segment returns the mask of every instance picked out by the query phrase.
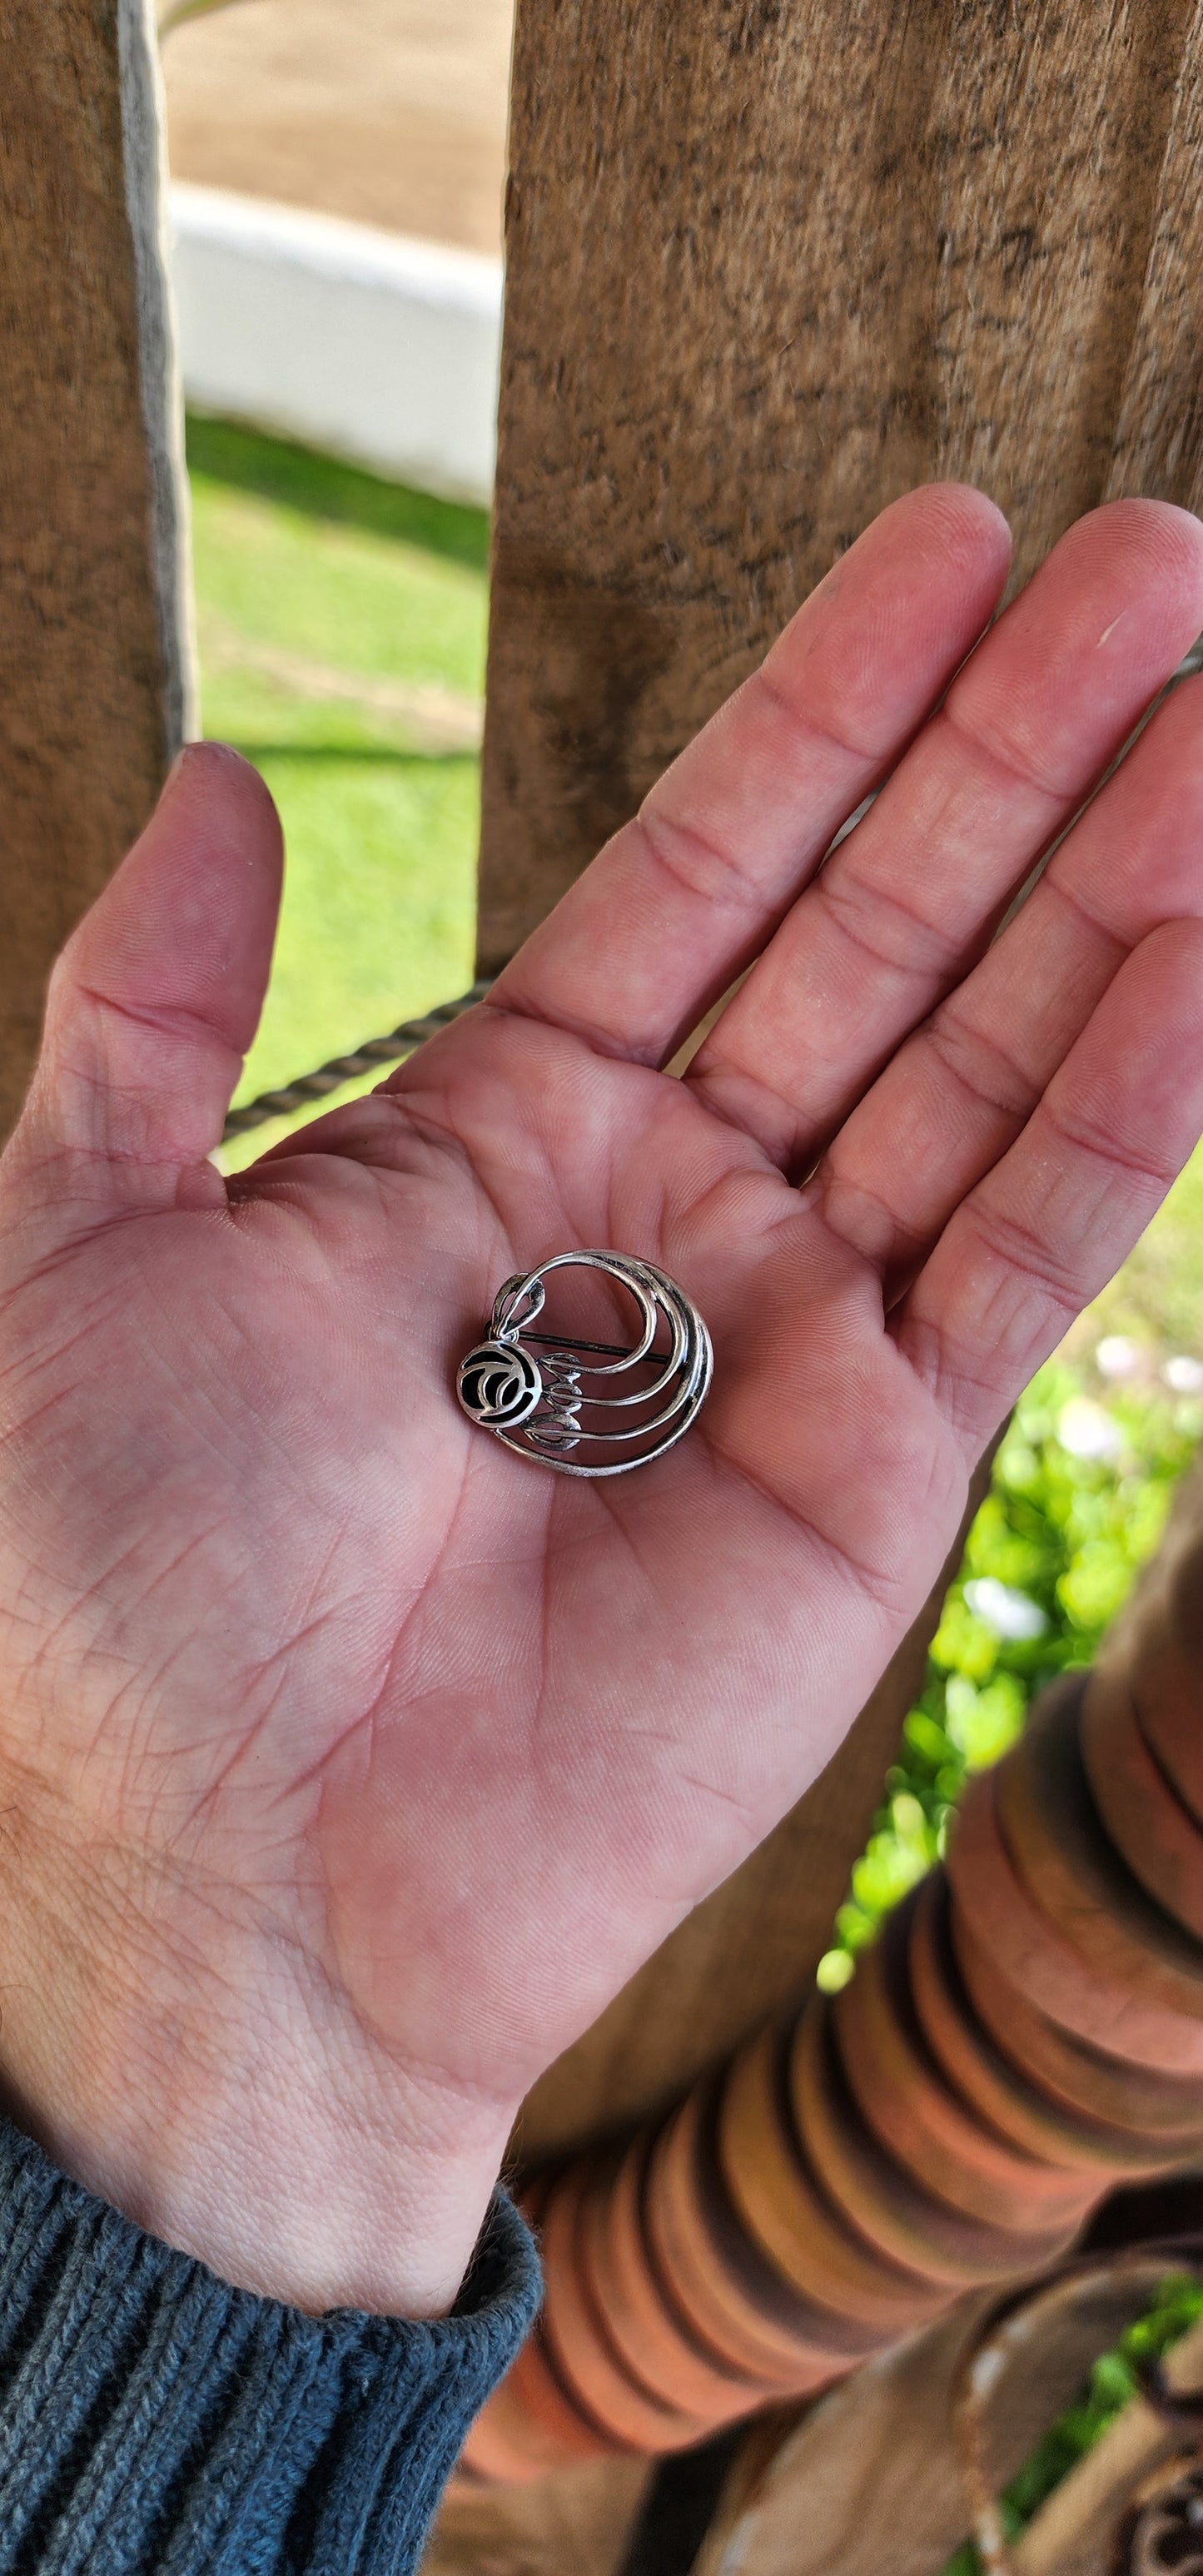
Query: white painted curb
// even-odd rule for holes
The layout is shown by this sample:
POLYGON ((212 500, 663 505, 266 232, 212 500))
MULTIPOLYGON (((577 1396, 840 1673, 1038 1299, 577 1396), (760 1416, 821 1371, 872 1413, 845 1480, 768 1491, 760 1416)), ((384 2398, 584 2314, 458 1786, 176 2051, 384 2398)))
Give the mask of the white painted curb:
POLYGON ((493 488, 502 301, 501 261, 230 193, 177 182, 170 191, 174 289, 184 394, 196 407, 279 432, 433 493, 488 506, 493 488))

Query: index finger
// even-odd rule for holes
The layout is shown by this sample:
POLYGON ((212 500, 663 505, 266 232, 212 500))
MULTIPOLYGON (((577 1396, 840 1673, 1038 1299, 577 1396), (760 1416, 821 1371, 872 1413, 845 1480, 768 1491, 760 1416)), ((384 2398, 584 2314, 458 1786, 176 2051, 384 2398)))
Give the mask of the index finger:
POLYGON ((798 611, 759 667, 664 774, 641 807, 519 952, 493 987, 492 1002, 578 1031, 605 1051, 655 1065, 667 1061, 713 1003, 765 944, 848 816, 891 768, 996 610, 1010 563, 1010 533, 994 504, 968 486, 936 483, 907 496, 881 514, 798 611))

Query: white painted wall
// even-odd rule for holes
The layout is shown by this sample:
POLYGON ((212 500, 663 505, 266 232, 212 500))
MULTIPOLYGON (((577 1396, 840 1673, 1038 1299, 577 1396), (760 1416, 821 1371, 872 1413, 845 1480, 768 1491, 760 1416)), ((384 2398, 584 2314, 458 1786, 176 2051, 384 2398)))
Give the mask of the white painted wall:
POLYGON ((197 407, 282 433, 433 493, 487 506, 492 496, 502 303, 502 263, 489 258, 242 196, 178 182, 171 187, 172 267, 185 397, 197 407))

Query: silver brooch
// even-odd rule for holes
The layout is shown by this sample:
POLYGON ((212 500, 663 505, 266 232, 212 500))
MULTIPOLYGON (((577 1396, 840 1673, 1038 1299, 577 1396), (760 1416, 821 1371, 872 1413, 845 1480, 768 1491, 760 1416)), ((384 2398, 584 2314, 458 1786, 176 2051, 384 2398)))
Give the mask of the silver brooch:
POLYGON ((505 1282, 494 1300, 488 1337, 465 1355, 457 1374, 458 1399, 468 1418, 516 1453, 578 1478, 619 1474, 662 1456, 691 1426, 709 1389, 714 1359, 707 1329, 692 1302, 675 1283, 649 1263, 605 1250, 567 1252, 505 1282), (546 1303, 545 1279, 567 1266, 602 1272, 629 1293, 640 1313, 639 1337, 628 1347, 532 1330, 546 1303))

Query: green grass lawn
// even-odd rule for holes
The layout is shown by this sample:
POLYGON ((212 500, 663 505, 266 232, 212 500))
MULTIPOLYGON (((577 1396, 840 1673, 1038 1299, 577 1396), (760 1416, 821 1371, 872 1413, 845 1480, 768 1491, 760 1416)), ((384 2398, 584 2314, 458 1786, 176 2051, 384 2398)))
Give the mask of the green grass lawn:
MULTIPOLYGON (((356 470, 225 424, 194 420, 188 424, 204 732, 235 743, 265 776, 281 811, 287 843, 286 892, 264 1023, 246 1064, 240 1099, 274 1086, 466 987, 472 977, 480 709, 486 633, 487 523, 483 514, 403 491, 356 470)), ((228 1150, 231 1165, 251 1159, 281 1128, 275 1124, 228 1150)))

